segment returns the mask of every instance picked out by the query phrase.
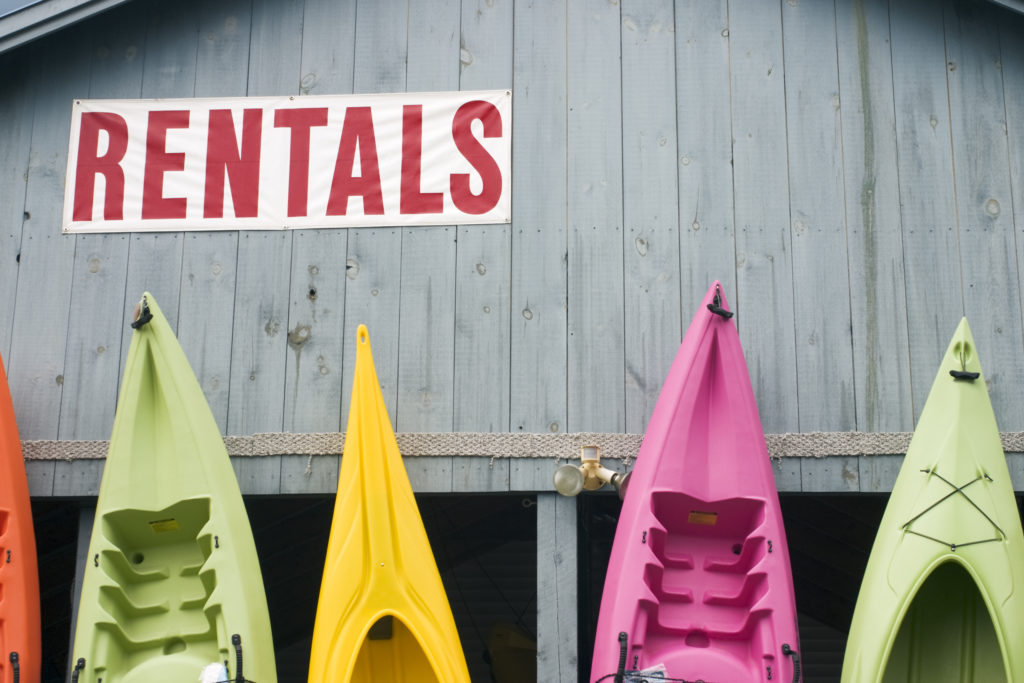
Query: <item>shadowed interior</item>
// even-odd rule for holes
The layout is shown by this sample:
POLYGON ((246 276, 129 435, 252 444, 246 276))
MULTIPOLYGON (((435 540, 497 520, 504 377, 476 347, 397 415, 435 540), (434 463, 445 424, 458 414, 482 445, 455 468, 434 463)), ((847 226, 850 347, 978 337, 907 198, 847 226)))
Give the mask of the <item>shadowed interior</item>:
POLYGON ((352 678, 352 683, 376 683, 380 681, 404 681, 410 683, 441 683, 425 654, 422 645, 408 628, 400 619, 388 615, 379 619, 370 629, 360 648, 352 678))
POLYGON ((945 562, 936 568, 921 586, 902 622, 887 663, 883 680, 887 683, 921 683, 939 681, 958 681, 964 683, 998 683, 1007 681, 1001 650, 990 614, 974 580, 958 562, 945 562))

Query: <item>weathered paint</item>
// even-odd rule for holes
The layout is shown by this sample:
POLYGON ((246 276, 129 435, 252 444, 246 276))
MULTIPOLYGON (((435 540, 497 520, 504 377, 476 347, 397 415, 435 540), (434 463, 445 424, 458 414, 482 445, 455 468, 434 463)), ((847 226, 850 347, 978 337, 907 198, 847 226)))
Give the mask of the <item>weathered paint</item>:
MULTIPOLYGON (((394 421, 407 429, 549 432, 642 430, 681 331, 709 277, 720 278, 737 315, 765 426, 772 433, 813 429, 910 430, 948 330, 965 311, 973 323, 1004 429, 1024 416, 1020 356, 1024 341, 1019 259, 1024 73, 1014 31, 1021 17, 990 4, 969 13, 957 2, 841 0, 833 8, 786 2, 563 3, 493 0, 430 3, 306 0, 184 0, 154 14, 129 4, 1 57, 11 68, 0 80, 2 192, 0 341, 25 438, 103 437, 109 432, 129 309, 143 289, 152 289, 167 306, 219 423, 226 433, 339 429, 344 423, 351 339, 360 322, 373 330, 382 385, 394 421), (71 100, 84 96, 155 97, 405 91, 460 88, 513 90, 513 222, 509 225, 252 234, 62 237, 57 226, 71 100)), ((452 477, 462 488, 531 476, 511 465, 507 474, 463 468, 452 477)), ((308 476, 267 460, 271 482, 308 476)))

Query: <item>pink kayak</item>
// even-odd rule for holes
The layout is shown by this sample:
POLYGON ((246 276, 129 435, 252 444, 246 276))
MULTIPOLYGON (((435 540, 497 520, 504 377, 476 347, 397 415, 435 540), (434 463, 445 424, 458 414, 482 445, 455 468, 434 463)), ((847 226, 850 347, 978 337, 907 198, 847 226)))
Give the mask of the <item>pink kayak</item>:
POLYGON ((623 683, 645 679, 716 683, 790 682, 800 680, 796 613, 789 555, 770 460, 737 330, 717 281, 708 291, 680 347, 661 392, 631 474, 618 523, 602 597, 590 680, 623 683))

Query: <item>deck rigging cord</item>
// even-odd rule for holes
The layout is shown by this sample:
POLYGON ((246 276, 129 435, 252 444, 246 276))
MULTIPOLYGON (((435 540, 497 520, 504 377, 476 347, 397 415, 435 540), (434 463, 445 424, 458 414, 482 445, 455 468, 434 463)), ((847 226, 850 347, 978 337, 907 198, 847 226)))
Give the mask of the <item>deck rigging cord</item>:
POLYGON ((954 489, 934 502, 912 518, 903 524, 901 528, 907 532, 918 536, 950 547, 950 550, 955 552, 957 548, 989 542, 997 542, 1006 538, 1006 534, 990 516, 964 492, 964 489, 981 480, 994 481, 987 473, 976 477, 972 480, 958 487, 934 470, 925 468, 921 472, 936 477, 954 489), (959 543, 945 541, 917 531, 911 528, 910 525, 941 504, 957 494, 961 496, 971 504, 994 528, 1000 534, 996 537, 959 543))

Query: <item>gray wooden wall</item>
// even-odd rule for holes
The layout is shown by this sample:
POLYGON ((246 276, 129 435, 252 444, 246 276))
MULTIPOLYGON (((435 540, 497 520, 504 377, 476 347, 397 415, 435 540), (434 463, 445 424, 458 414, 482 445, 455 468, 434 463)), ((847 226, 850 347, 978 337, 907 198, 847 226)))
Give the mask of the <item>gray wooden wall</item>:
MULTIPOLYGON (((1024 430, 1024 328, 1020 272, 1024 219, 1024 18, 991 2, 923 0, 431 0, 137 0, 0 57, 0 342, 24 439, 103 439, 109 436, 129 333, 127 315, 143 291, 151 290, 173 323, 225 434, 343 429, 357 324, 368 324, 386 399, 398 431, 642 432, 680 338, 709 282, 718 277, 735 310, 766 431, 911 430, 959 316, 971 321, 1002 430, 1024 430), (72 98, 134 98, 425 91, 506 88, 514 90, 512 225, 225 233, 61 235, 59 226, 72 98)), ((287 471, 239 475, 288 477, 287 471)))

